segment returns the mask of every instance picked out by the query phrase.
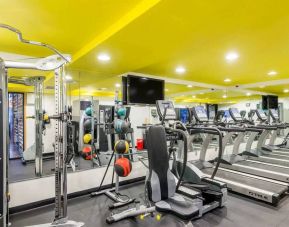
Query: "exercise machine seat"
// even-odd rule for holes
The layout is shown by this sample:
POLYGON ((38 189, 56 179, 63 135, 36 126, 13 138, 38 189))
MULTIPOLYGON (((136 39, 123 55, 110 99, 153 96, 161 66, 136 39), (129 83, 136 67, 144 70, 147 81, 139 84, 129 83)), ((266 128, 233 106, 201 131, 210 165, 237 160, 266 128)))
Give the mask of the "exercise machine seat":
POLYGON ((163 126, 151 126, 147 131, 147 145, 149 165, 149 173, 146 182, 149 200, 155 203, 156 210, 160 212, 171 213, 181 218, 186 220, 191 219, 199 215, 199 208, 191 201, 186 199, 181 195, 176 193, 176 181, 175 177, 171 171, 169 167, 169 157, 167 147, 166 133, 163 126))

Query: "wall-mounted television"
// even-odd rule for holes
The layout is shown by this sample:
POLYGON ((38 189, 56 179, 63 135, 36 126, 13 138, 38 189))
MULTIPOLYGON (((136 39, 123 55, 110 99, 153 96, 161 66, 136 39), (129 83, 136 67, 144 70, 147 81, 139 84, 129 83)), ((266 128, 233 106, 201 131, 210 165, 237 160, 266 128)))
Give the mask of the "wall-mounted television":
POLYGON ((152 79, 153 78, 142 77, 131 75, 126 75, 128 76, 122 78, 123 103, 126 104, 156 104, 157 99, 158 100, 164 100, 164 87, 165 85, 164 80, 152 79))
POLYGON ((264 110, 271 109, 278 109, 278 96, 268 95, 266 96, 262 96, 262 109, 266 109, 264 110))

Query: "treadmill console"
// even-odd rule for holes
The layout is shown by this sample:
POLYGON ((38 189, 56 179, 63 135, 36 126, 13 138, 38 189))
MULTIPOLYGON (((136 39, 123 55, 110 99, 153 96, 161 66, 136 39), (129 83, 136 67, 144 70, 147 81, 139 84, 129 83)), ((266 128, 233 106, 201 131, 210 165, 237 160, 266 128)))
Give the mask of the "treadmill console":
POLYGON ((172 101, 161 100, 157 100, 156 103, 157 111, 161 121, 165 116, 165 119, 163 120, 175 120, 177 119, 177 115, 172 101), (165 108, 166 110, 166 115, 165 112, 165 108))
POLYGON ((208 117, 207 112, 203 106, 196 106, 198 107, 193 107, 192 110, 192 112, 194 116, 198 122, 205 122, 209 121, 208 117))
POLYGON ((218 114, 216 115, 214 120, 217 122, 221 122, 225 115, 225 111, 224 110, 220 110, 216 113, 218 114))
POLYGON ((190 113, 188 108, 180 108, 179 113, 179 117, 181 122, 185 124, 189 123, 190 121, 190 113))
POLYGON ((269 109, 269 113, 270 115, 274 121, 279 121, 279 115, 277 110, 275 109, 269 109))
POLYGON ((238 109, 236 108, 229 108, 229 112, 232 119, 237 122, 240 121, 244 120, 243 119, 238 109))
POLYGON ((257 109, 256 112, 256 114, 259 119, 259 120, 264 121, 268 120, 267 119, 267 117, 265 113, 262 109, 257 109))

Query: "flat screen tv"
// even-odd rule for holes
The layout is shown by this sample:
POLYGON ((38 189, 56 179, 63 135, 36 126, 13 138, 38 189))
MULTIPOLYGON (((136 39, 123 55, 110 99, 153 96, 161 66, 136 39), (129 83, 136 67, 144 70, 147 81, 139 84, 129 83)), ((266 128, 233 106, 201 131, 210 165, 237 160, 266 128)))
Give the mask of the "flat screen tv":
POLYGON ((266 96, 262 96, 262 109, 266 109, 264 110, 271 109, 278 109, 278 96, 268 95, 266 96))
POLYGON ((164 100, 164 80, 153 79, 151 78, 141 77, 130 75, 129 75, 124 79, 123 80, 123 92, 125 92, 125 94, 123 94, 123 103, 126 104, 156 104, 157 99, 158 100, 164 100))

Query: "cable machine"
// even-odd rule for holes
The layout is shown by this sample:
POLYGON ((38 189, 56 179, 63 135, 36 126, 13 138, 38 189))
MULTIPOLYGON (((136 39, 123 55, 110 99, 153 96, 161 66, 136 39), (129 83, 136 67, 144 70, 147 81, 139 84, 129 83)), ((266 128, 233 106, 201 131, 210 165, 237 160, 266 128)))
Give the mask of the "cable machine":
POLYGON ((55 129, 56 136, 55 137, 55 216, 52 223, 35 226, 48 226, 79 227, 84 225, 84 223, 67 220, 67 164, 70 159, 68 154, 71 147, 69 142, 71 142, 68 129, 71 122, 72 114, 72 109, 67 107, 66 98, 66 83, 64 77, 64 65, 70 61, 70 57, 62 54, 52 46, 44 43, 34 41, 26 40, 22 37, 22 33, 18 30, 8 25, 0 24, 0 27, 7 29, 17 34, 20 41, 24 43, 45 47, 53 51, 56 55, 41 59, 34 63, 5 61, 0 58, 0 126, 3 130, 0 131, 0 178, 2 184, 0 188, 1 197, 0 212, 0 227, 4 227, 9 225, 9 220, 8 199, 9 195, 8 184, 8 148, 9 144, 8 131, 8 88, 8 81, 7 70, 10 68, 39 70, 46 71, 54 71, 55 75, 55 115, 51 117, 56 120, 55 129))

